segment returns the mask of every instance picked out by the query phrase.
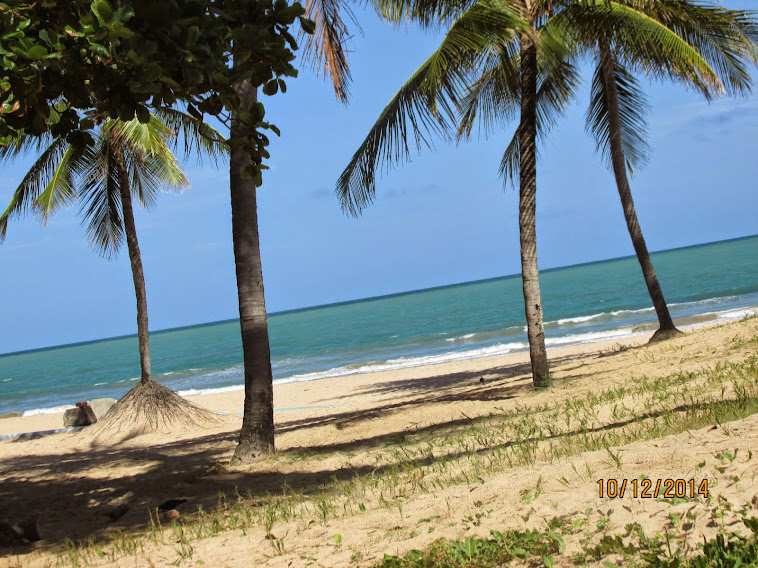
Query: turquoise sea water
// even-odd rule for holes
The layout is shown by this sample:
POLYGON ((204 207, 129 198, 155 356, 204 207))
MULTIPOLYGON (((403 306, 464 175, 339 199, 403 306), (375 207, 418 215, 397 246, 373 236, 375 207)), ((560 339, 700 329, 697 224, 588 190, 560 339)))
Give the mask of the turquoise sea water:
MULTIPOLYGON (((270 315, 269 324, 275 382, 302 381, 526 350, 520 275, 270 315)), ((126 337, 0 356, 0 413, 17 409, 29 414, 45 412, 88 398, 123 395, 139 378, 137 337, 126 337)), ((636 259, 632 257, 543 271, 541 277, 548 347, 652 332, 648 326, 656 321, 636 259)), ((741 318, 758 304, 758 236, 656 253, 652 258, 674 319, 683 324, 704 318, 722 320, 741 318)), ((242 388, 242 355, 237 320, 151 333, 152 370, 156 379, 182 394, 242 388)))

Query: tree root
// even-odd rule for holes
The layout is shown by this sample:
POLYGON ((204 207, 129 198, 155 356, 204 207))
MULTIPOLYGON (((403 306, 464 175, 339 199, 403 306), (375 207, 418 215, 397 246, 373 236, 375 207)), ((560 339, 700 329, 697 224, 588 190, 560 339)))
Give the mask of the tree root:
POLYGON ((151 380, 139 384, 126 393, 102 418, 84 431, 96 443, 116 443, 145 434, 158 432, 168 433, 177 428, 196 427, 202 425, 210 425, 219 422, 219 417, 212 412, 184 399, 168 388, 151 380))
POLYGON ((650 344, 671 339, 684 335, 685 333, 676 328, 666 329, 659 328, 653 335, 648 342, 650 344))

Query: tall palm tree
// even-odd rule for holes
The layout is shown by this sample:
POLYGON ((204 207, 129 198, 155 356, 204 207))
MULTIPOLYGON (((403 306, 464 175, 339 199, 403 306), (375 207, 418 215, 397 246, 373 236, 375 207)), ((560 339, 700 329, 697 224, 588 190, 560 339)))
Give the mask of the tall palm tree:
MULTIPOLYGON (((98 136, 93 144, 82 148, 70 144, 63 138, 22 136, 13 143, 0 148, 0 158, 12 158, 35 149, 40 155, 15 191, 10 204, 0 218, 0 239, 5 237, 9 219, 33 210, 46 222, 61 208, 78 203, 90 242, 101 255, 111 258, 117 254, 122 243, 126 239, 135 291, 141 375, 139 384, 124 396, 104 424, 122 428, 124 419, 137 430, 168 424, 176 418, 191 420, 209 415, 152 380, 151 368, 146 287, 132 203, 135 198, 146 208, 154 204, 159 190, 164 187, 182 189, 189 184, 168 143, 176 137, 176 132, 154 114, 147 123, 109 119, 100 126, 98 136)), ((218 132, 187 115, 173 110, 161 110, 156 112, 184 130, 186 147, 204 148, 213 158, 225 152, 225 142, 218 132), (193 143, 188 136, 193 133, 198 137, 193 143)))
MULTIPOLYGON (((257 210, 257 188, 262 180, 249 175, 253 161, 247 142, 252 128, 241 119, 258 100, 258 90, 249 79, 243 79, 235 86, 239 99, 239 107, 231 110, 229 145, 231 150, 230 163, 230 184, 233 239, 243 353, 245 391, 242 426, 232 460, 232 464, 251 463, 265 459, 274 452, 273 382, 261 260, 257 210)), ((340 13, 351 13, 340 0, 307 0, 305 17, 315 21, 315 32, 306 36, 304 62, 331 77, 336 95, 342 101, 347 100, 347 86, 350 78, 344 45, 348 31, 340 13)), ((233 55, 233 67, 243 66, 252 53, 243 51, 233 55)), ((244 14, 248 0, 235 0, 235 8, 244 14)))
MULTIPOLYGON (((648 253, 636 213, 626 173, 644 162, 649 150, 644 136, 646 100, 630 69, 643 70, 651 78, 669 79, 686 84, 709 99, 725 92, 734 93, 749 91, 751 82, 746 62, 756 62, 756 24, 751 14, 682 0, 642 3, 635 0, 619 0, 615 2, 598 1, 574 2, 545 23, 547 28, 564 27, 563 37, 575 42, 569 51, 573 57, 589 52, 596 60, 590 107, 587 114, 587 128, 615 174, 627 226, 660 324, 651 342, 679 334, 670 315, 648 253)), ((468 136, 479 106, 484 120, 489 123, 507 113, 502 104, 493 106, 491 98, 503 97, 501 91, 509 76, 505 68, 497 65, 483 72, 464 99, 459 135, 468 136)), ((518 144, 515 136, 501 164, 501 171, 512 179, 518 171, 518 144)), ((568 95, 574 90, 566 83, 568 95)))
POLYGON ((533 382, 536 387, 550 386, 550 374, 545 345, 542 302, 539 284, 536 242, 536 145, 539 105, 539 51, 547 59, 560 59, 563 47, 559 37, 547 42, 540 35, 540 28, 550 14, 553 2, 546 0, 508 0, 501 2, 486 0, 470 3, 441 0, 412 0, 379 7, 390 20, 414 19, 425 25, 450 24, 450 28, 439 48, 402 87, 385 109, 338 180, 336 191, 345 209, 355 215, 374 199, 376 166, 382 162, 386 165, 407 157, 409 151, 407 126, 412 128, 417 147, 428 143, 423 130, 447 134, 455 120, 455 109, 470 81, 470 74, 489 59, 494 58, 508 67, 511 91, 509 111, 517 103, 519 110, 518 142, 519 154, 519 223, 523 295, 533 382))

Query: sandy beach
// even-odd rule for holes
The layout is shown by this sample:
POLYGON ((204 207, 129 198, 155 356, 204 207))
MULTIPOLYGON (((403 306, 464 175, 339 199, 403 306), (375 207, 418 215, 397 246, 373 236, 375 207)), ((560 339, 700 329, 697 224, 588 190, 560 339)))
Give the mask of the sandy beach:
MULTIPOLYGON (((685 335, 660 344, 646 345, 647 336, 550 349, 554 387, 544 392, 531 389, 527 353, 275 386, 276 455, 268 461, 250 466, 228 466, 241 420, 243 390, 191 397, 193 402, 221 414, 217 425, 144 435, 109 445, 92 441, 84 430, 44 436, 24 436, 0 441, 0 521, 35 523, 41 541, 1 551, 0 566, 46 566, 56 562, 64 539, 82 540, 93 534, 102 554, 82 552, 94 566, 372 566, 388 555, 425 547, 440 537, 452 539, 509 528, 545 528, 552 518, 598 528, 590 539, 612 534, 637 521, 649 535, 670 528, 673 518, 690 517, 673 525, 680 546, 687 546, 740 519, 734 510, 758 508, 758 419, 752 413, 726 424, 698 421, 698 409, 709 396, 740 399, 741 383, 719 375, 725 365, 754 387, 758 318, 688 329, 685 335), (599 498, 598 479, 709 479, 712 497, 672 502, 627 496, 623 499, 599 498), (723 499, 730 503, 730 512, 714 523, 713 507, 723 499), (205 533, 199 528, 215 514, 224 527, 205 533), (631 429, 635 422, 657 424, 650 434, 631 429), (134 551, 113 543, 136 534, 134 551), (191 539, 176 532, 183 522, 197 532, 191 539), (527 460, 521 445, 527 438, 535 440, 527 460), (686 415, 696 427, 672 427, 686 415), (607 448, 589 437, 596 433, 606 437, 607 448), (165 528, 148 530, 151 518, 159 520, 165 528), (245 505, 247 523, 233 521, 245 505), (169 516, 162 504, 175 499, 169 516), (733 458, 723 465, 726 450, 733 458)), ((0 419, 0 436, 62 428, 61 414, 0 419)), ((567 548, 555 556, 555 566, 571 565, 571 555, 586 550, 587 535, 569 530, 562 533, 567 548)))

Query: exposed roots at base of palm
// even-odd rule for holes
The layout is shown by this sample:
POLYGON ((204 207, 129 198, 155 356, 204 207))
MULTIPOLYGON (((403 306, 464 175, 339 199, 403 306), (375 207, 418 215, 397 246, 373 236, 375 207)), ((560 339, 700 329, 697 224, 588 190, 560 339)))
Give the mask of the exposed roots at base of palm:
POLYGON ((126 393, 103 417, 84 432, 96 443, 103 442, 116 442, 151 433, 167 433, 181 429, 206 425, 211 426, 220 422, 218 415, 183 398, 170 389, 154 381, 150 380, 139 384, 126 393))
POLYGON ((682 336, 685 334, 677 328, 665 329, 659 328, 653 335, 648 342, 650 344, 671 339, 682 336))

